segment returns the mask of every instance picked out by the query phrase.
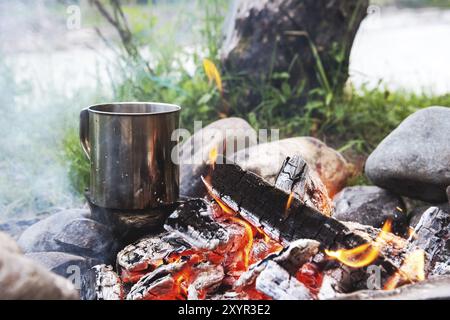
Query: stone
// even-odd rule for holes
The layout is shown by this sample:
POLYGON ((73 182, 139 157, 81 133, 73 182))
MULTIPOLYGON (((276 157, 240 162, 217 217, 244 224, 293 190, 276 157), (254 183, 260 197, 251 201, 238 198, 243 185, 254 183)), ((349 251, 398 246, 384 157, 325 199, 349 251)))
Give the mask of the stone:
POLYGON ((392 220, 394 229, 397 233, 404 234, 407 230, 408 224, 408 220, 405 207, 400 197, 384 189, 374 186, 356 186, 352 187, 347 187, 334 197, 334 204, 335 210, 332 218, 343 221, 356 222, 365 225, 369 225, 377 228, 381 228, 388 218, 392 220))
POLYGON ((408 117, 378 145, 366 161, 365 172, 367 176, 374 184, 405 196, 433 203, 438 203, 447 201, 446 189, 450 182, 450 108, 437 106, 426 108, 416 112, 408 117))
POLYGON ((115 251, 117 245, 111 232, 108 227, 96 221, 89 219, 90 214, 88 210, 68 210, 53 215, 29 227, 19 238, 18 242, 23 251, 27 253, 36 252, 62 252, 87 257, 91 257, 106 262, 114 257, 115 251))
POLYGON ((306 161, 310 168, 317 173, 328 191, 328 195, 332 197, 345 186, 347 180, 351 174, 348 163, 339 152, 334 150, 316 138, 310 137, 295 137, 253 146, 248 149, 237 152, 234 158, 237 164, 244 169, 259 175, 271 183, 275 182, 278 173, 286 157, 295 155, 299 155, 306 161))
POLYGON ((34 252, 25 254, 25 256, 40 264, 48 270, 66 278, 73 276, 80 276, 88 271, 92 266, 96 265, 96 261, 92 261, 89 259, 79 256, 71 254, 60 252, 34 252))
MULTIPOLYGON (((227 156, 252 144, 256 144, 256 132, 246 121, 240 118, 234 118, 232 117, 219 120, 194 133, 187 141, 182 144, 179 157, 180 167, 180 194, 184 196, 195 197, 201 197, 206 194, 206 190, 201 180, 201 176, 207 176, 212 167, 209 159, 211 152, 220 155, 227 156)), ((223 158, 221 157, 216 159, 220 162, 223 158)))
POLYGON ((0 300, 33 299, 39 300, 46 299, 50 300, 63 299, 78 299, 79 295, 71 282, 47 270, 42 266, 31 259, 26 257, 18 251, 18 245, 11 245, 15 241, 3 233, 0 233, 0 300))
POLYGON ((11 236, 13 239, 17 240, 26 229, 32 225, 40 221, 42 219, 38 218, 30 218, 32 219, 10 220, 0 224, 0 231, 4 232, 11 236))

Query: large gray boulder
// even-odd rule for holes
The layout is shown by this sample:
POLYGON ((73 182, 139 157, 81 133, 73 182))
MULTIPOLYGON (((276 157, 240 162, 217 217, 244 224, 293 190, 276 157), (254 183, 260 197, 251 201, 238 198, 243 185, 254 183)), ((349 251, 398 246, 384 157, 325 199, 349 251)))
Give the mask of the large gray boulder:
MULTIPOLYGON (((256 144, 256 132, 246 121, 240 118, 234 118, 233 117, 216 121, 196 132, 181 146, 179 159, 180 163, 180 194, 184 196, 199 197, 206 195, 206 190, 201 180, 201 176, 207 176, 211 166, 209 159, 212 150, 217 151, 217 154, 227 156, 246 147, 246 144, 256 144)), ((223 160, 220 157, 218 161, 223 160)))
POLYGON ((90 212, 86 209, 80 210, 74 209, 57 213, 33 225, 23 232, 18 241, 19 245, 25 253, 38 252, 62 252, 87 257, 95 258, 101 261, 109 261, 114 254, 115 247, 117 246, 112 231, 105 225, 90 219, 90 212))
POLYGON ((447 201, 446 188, 450 183, 450 108, 444 107, 430 107, 416 112, 407 118, 379 144, 367 160, 365 168, 365 173, 374 184, 402 195, 429 202, 437 203, 447 201))
POLYGON ((335 196, 334 201, 335 210, 333 217, 338 220, 354 222, 379 228, 382 227, 386 220, 391 219, 393 222, 394 230, 402 234, 406 232, 408 223, 405 207, 400 197, 388 191, 375 186, 356 186, 354 187, 347 187, 335 196))

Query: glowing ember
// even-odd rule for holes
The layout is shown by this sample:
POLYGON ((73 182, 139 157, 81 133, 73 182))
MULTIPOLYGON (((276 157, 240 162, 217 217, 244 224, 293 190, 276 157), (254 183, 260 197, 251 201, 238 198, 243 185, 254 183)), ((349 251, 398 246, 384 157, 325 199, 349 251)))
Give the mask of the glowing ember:
POLYGON ((392 229, 392 220, 387 220, 384 225, 380 233, 375 240, 371 243, 367 243, 359 246, 352 249, 343 249, 335 251, 325 250, 325 253, 330 257, 339 261, 345 265, 355 268, 359 268, 364 267, 369 265, 376 260, 379 255, 381 248, 383 242, 387 241, 388 235, 392 229))
POLYGON ((323 278, 323 274, 315 264, 310 262, 303 265, 300 269, 296 275, 297 280, 303 283, 314 295, 318 294, 322 285, 323 278))

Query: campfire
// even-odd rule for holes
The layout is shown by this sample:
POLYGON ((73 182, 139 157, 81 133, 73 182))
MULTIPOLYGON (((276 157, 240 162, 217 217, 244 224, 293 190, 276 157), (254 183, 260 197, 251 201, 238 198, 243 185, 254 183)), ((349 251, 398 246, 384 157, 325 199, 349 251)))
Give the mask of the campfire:
POLYGON ((424 280, 429 269, 436 263, 420 244, 423 231, 428 220, 426 214, 413 233, 396 235, 392 233, 392 222, 388 220, 381 230, 355 223, 341 222, 329 217, 331 206, 328 196, 312 177, 313 173, 300 157, 287 158, 273 186, 255 174, 243 170, 235 164, 216 164, 217 152, 212 149, 210 153, 209 174, 201 178, 209 195, 203 199, 184 199, 164 222, 164 232, 146 236, 134 243, 127 245, 118 253, 116 267, 101 265, 94 267, 96 297, 100 299, 156 300, 161 299, 325 299, 337 297, 341 294, 363 289, 391 290, 403 285, 424 280))

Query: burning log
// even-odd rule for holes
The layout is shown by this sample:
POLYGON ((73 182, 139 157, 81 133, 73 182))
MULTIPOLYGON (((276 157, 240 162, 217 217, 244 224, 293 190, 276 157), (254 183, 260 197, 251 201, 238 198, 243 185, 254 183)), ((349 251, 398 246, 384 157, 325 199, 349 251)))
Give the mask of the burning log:
POLYGON ((164 233, 162 234, 149 236, 127 246, 117 254, 117 264, 120 269, 125 282, 136 282, 143 274, 141 272, 151 271, 164 262, 162 261, 172 253, 184 251, 191 246, 181 239, 168 233, 164 233), (136 281, 134 279, 133 274, 136 274, 137 278, 136 281))
POLYGON ((358 237, 347 236, 348 230, 343 224, 322 214, 317 210, 304 204, 303 202, 280 189, 276 188, 253 173, 244 171, 235 164, 222 164, 216 166, 210 177, 212 182, 211 193, 217 197, 233 210, 237 212, 256 227, 261 227, 270 236, 286 244, 297 239, 313 239, 319 241, 326 247, 330 247, 336 244, 358 244, 363 240, 358 237))
POLYGON ((308 288, 294 277, 289 274, 286 270, 277 263, 273 261, 268 261, 264 269, 256 279, 255 286, 257 290, 274 299, 279 300, 312 300, 313 298, 308 288))
POLYGON ((95 294, 97 300, 122 300, 124 293, 122 283, 120 277, 113 270, 112 266, 103 265, 97 265, 92 268, 95 273, 95 294))
POLYGON ((331 201, 329 198, 327 190, 316 173, 310 169, 308 165, 300 156, 297 155, 291 158, 289 156, 284 162, 279 172, 275 182, 275 187, 279 188, 287 193, 291 193, 295 197, 307 205, 314 208, 327 216, 331 216, 332 208, 331 201))
POLYGON ((172 232, 183 238, 191 245, 197 248, 213 250, 228 243, 230 239, 230 235, 224 227, 213 219, 210 207, 203 199, 193 199, 182 203, 167 219, 164 227, 167 231, 172 232))
POLYGON ((427 253, 429 260, 430 271, 437 268, 436 272, 439 272, 440 266, 450 260, 450 214, 437 207, 431 207, 424 212, 414 231, 412 238, 412 244, 422 249, 427 253))
MULTIPOLYGON (((397 240, 393 241, 387 240, 380 244, 378 249, 373 250, 372 243, 375 236, 360 230, 356 227, 349 228, 349 226, 322 214, 318 210, 306 205, 296 197, 292 197, 284 191, 271 185, 253 173, 244 171, 235 164, 216 165, 209 178, 212 185, 208 186, 211 194, 254 225, 261 228, 273 238, 278 239, 283 243, 287 244, 298 239, 311 239, 319 241, 324 249, 338 250, 348 250, 355 248, 361 251, 370 250, 370 259, 366 259, 356 267, 344 268, 350 270, 342 273, 354 277, 360 281, 352 281, 352 287, 346 290, 367 288, 367 279, 370 275, 367 271, 366 266, 371 265, 379 266, 382 284, 398 271, 402 261, 403 251, 392 246, 392 242, 403 242, 393 235, 386 238, 397 240), (398 258, 390 259, 390 255, 395 252, 398 258), (389 256, 382 253, 388 252, 389 256)), ((369 231, 380 231, 375 228, 368 228, 369 231)), ((290 184, 286 183, 284 187, 290 184)))

